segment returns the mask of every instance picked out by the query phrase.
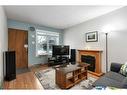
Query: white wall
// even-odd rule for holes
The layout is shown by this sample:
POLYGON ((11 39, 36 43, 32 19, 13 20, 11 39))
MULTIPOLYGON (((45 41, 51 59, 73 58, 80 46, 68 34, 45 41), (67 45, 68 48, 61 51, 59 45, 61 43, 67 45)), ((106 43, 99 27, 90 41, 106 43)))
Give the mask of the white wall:
POLYGON ((3 81, 3 51, 6 51, 8 46, 8 35, 7 32, 8 34, 7 29, 7 20, 6 16, 4 12, 4 10, 2 6, 0 6, 0 86, 2 81, 3 81))
POLYGON ((110 63, 113 62, 118 62, 123 63, 127 61, 127 7, 124 7, 122 8, 107 14, 90 20, 80 24, 67 29, 64 32, 64 44, 67 44, 71 46, 71 48, 80 49, 87 49, 85 48, 94 49, 101 49, 103 50, 102 59, 102 71, 105 72, 105 34, 101 32, 105 26, 110 25, 110 29, 111 29, 110 33, 108 35, 108 57, 109 69, 110 67, 110 63), (99 33, 99 41, 97 42, 92 42, 86 43, 85 40, 85 33, 87 32, 91 32, 94 31, 98 31, 99 33))

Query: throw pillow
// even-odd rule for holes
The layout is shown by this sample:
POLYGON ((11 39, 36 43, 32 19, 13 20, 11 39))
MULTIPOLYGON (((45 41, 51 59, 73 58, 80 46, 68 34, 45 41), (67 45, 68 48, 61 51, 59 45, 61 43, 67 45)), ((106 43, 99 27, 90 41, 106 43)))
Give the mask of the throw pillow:
POLYGON ((127 76, 127 62, 121 66, 120 70, 120 74, 125 75, 123 76, 127 76))

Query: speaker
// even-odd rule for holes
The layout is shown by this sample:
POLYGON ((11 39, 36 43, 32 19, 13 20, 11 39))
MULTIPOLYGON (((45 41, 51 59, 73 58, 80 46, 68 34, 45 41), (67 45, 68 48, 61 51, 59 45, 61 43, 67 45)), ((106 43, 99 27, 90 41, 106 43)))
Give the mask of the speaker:
POLYGON ((75 64, 76 62, 76 49, 71 49, 71 64, 75 64))
POLYGON ((4 55, 5 59, 4 58, 5 64, 4 63, 5 66, 4 67, 5 71, 4 69, 5 73, 5 80, 10 81, 14 79, 16 79, 16 64, 14 63, 16 63, 15 59, 16 61, 15 55, 15 51, 6 51, 4 55))

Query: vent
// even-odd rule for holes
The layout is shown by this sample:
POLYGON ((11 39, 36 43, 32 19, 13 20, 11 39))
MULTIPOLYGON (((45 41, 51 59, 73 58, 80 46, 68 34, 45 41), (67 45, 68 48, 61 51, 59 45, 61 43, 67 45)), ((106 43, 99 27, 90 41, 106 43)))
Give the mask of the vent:
POLYGON ((36 30, 35 27, 29 27, 29 30, 33 32, 36 30))

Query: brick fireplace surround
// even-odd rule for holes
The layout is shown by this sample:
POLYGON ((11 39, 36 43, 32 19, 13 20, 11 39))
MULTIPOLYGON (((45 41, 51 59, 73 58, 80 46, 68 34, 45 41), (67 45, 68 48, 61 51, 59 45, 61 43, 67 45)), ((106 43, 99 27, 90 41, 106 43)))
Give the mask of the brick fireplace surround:
POLYGON ((101 76, 103 74, 101 68, 101 63, 102 65, 101 60, 101 56, 102 50, 78 50, 78 55, 79 53, 78 58, 78 62, 81 62, 81 56, 84 55, 94 56, 95 58, 95 72, 89 71, 87 72, 90 73, 97 76, 101 76))

